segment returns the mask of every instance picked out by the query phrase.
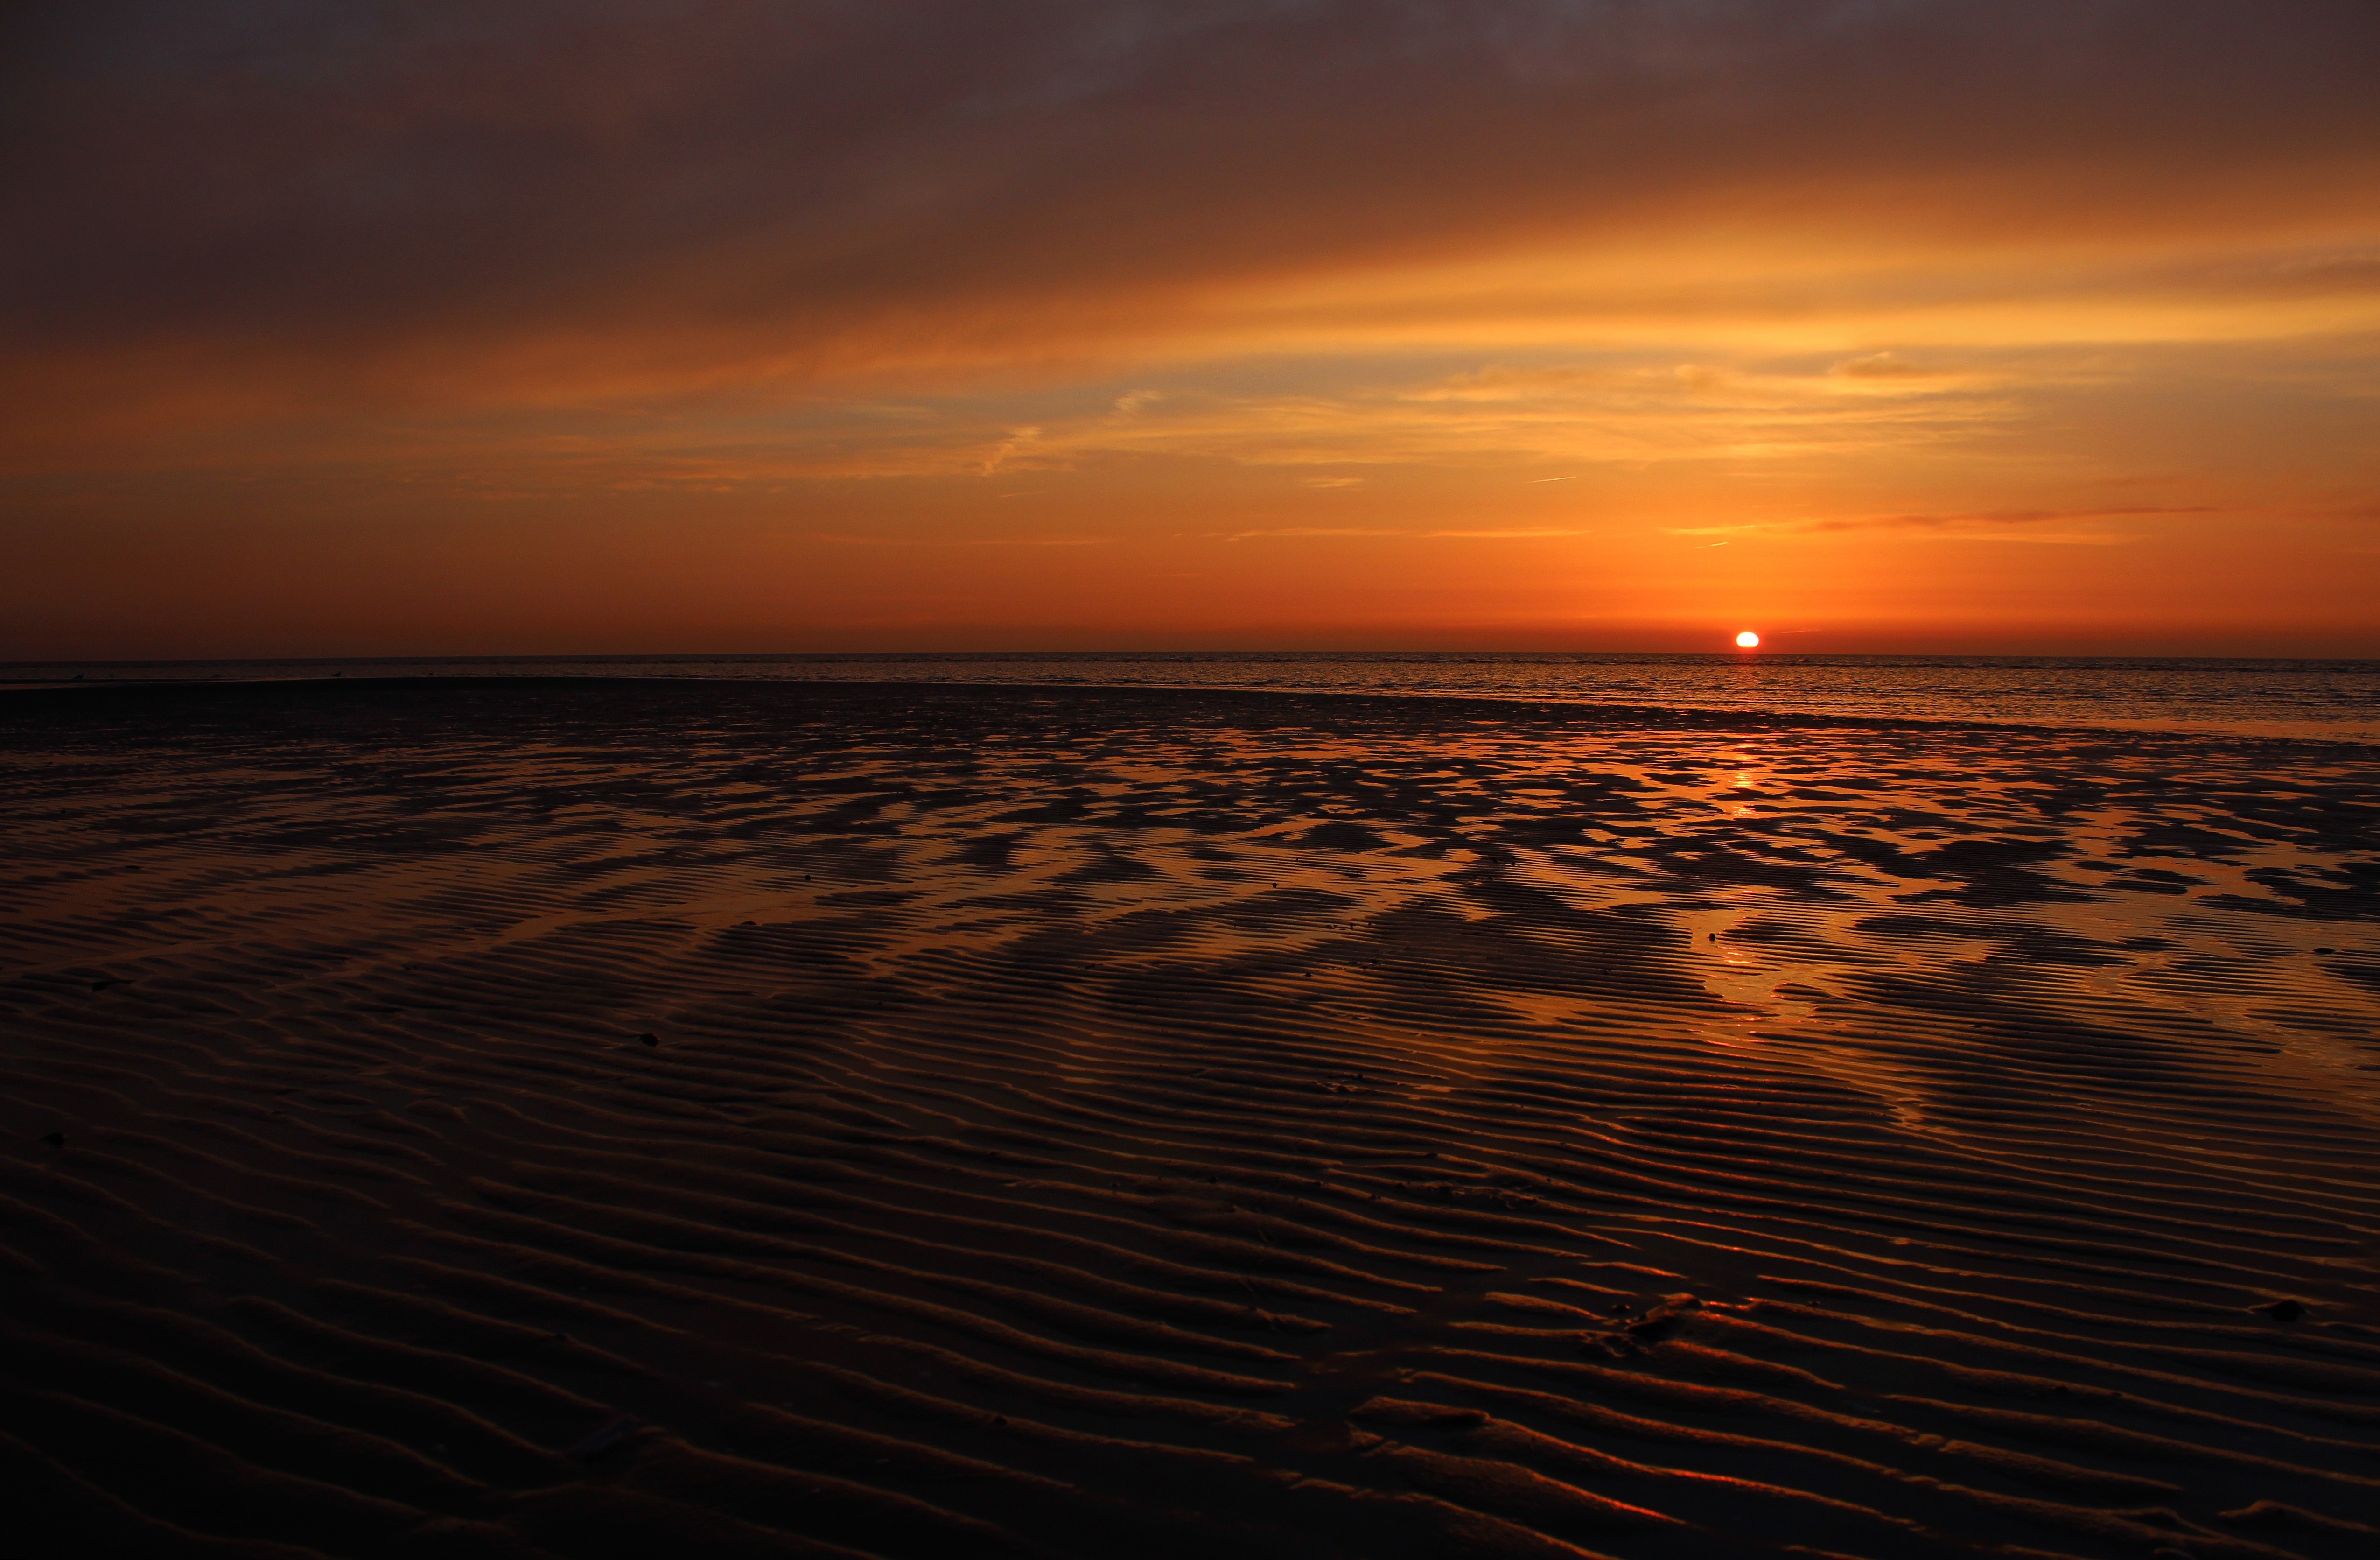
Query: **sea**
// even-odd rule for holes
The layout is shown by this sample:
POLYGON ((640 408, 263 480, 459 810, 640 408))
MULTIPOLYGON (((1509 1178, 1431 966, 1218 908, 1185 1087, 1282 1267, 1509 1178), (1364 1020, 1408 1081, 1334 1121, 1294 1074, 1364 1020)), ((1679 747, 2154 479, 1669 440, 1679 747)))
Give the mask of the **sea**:
POLYGON ((991 652, 244 660, 0 664, 0 689, 55 689, 67 684, 226 682, 340 678, 566 676, 1204 688, 1425 696, 1445 695, 1721 711, 2174 731, 2380 745, 2380 660, 1458 652, 991 652))

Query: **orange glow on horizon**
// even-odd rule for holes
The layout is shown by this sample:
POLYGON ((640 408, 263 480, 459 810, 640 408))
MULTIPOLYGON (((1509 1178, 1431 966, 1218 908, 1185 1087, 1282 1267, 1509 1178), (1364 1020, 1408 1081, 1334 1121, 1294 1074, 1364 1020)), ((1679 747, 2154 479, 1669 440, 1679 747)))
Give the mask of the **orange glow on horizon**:
POLYGON ((920 0, 938 23, 822 28, 790 53, 771 8, 458 7, 486 48, 460 78, 437 0, 375 32, 187 17, 169 6, 52 30, 23 62, 30 143, 58 148, 9 263, 24 308, 0 322, 0 659, 947 649, 1707 650, 1714 602, 1791 623, 1796 652, 2380 655, 2380 457, 2368 416, 2380 355, 2380 104, 2368 90, 2380 9, 2210 7, 2178 32, 2155 1, 1940 0, 1924 6, 1570 7, 1521 1, 1199 8, 1184 30, 1148 27, 1131 0, 1066 0, 1005 12, 920 0), (269 92, 225 62, 274 59, 269 92))

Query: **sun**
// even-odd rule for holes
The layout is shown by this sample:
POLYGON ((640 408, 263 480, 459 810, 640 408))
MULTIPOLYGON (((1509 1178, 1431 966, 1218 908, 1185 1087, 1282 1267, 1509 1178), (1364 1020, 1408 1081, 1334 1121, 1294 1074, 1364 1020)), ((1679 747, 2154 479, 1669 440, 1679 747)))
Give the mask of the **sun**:
POLYGON ((1735 636, 1734 643, 1740 648, 1746 649, 1757 648, 1761 641, 1758 633, 1745 629, 1735 636))

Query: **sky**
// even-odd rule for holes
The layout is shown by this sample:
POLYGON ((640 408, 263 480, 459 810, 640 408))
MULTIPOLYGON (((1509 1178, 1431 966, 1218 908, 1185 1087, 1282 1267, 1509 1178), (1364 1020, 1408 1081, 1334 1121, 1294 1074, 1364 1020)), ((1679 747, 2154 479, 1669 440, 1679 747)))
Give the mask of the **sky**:
POLYGON ((2357 0, 226 0, 207 6, 35 0, 0 21, 0 659, 981 649, 1720 649, 1746 627, 1784 651, 2380 656, 2380 6, 2357 0))

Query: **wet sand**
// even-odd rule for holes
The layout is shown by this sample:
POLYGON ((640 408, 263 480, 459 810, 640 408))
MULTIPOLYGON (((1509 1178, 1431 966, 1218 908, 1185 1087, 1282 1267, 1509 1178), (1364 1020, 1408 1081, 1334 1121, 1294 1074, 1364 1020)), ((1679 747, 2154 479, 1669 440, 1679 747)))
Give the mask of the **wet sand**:
POLYGON ((1748 719, 1454 700, 813 685, 460 681, 18 693, 0 699, 0 1550, 12 1554, 1063 1556, 2371 1556, 2380 1524, 2380 757, 2370 750, 2056 731, 1748 719))

